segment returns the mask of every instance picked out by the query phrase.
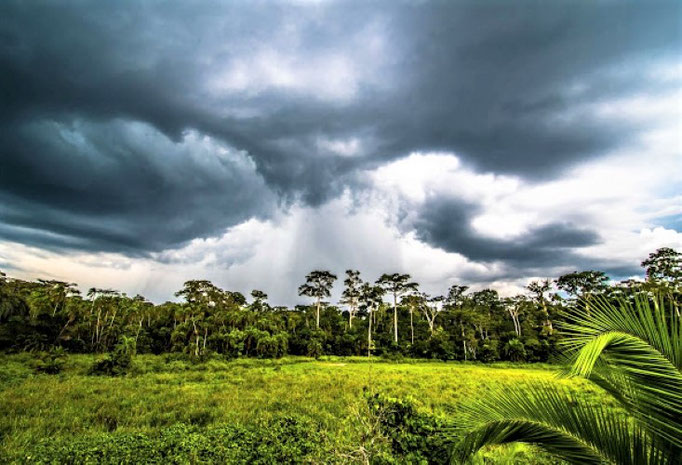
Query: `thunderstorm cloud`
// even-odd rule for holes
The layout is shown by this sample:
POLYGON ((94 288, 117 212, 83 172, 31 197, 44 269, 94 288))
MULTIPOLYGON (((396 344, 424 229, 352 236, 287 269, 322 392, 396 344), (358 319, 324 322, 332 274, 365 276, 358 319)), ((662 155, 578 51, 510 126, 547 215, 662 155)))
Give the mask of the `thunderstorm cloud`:
POLYGON ((639 273, 639 261, 657 246, 681 247, 682 183, 682 5, 678 2, 484 2, 462 1, 121 2, 8 0, 0 3, 0 264, 28 277, 51 275, 90 284, 97 281, 167 299, 183 279, 206 276, 229 288, 269 287, 281 302, 294 303, 296 286, 309 268, 324 267, 340 272, 352 266, 368 274, 403 270, 438 292, 453 282, 513 289, 532 279, 588 267, 603 269, 620 278, 639 273))

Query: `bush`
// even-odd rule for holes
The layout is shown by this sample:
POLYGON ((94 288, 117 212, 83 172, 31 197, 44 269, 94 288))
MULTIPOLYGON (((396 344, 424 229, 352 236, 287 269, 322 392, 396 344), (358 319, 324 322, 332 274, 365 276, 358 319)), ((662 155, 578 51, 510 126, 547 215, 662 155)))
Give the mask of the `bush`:
POLYGON ((266 423, 245 427, 231 425, 205 428, 183 424, 176 424, 156 434, 128 433, 105 433, 60 441, 44 440, 26 455, 24 462, 35 464, 135 464, 139 463, 158 464, 209 464, 242 463, 261 465, 276 463, 289 464, 310 463, 312 454, 319 449, 322 437, 317 426, 307 420, 289 416, 283 416, 266 423))
POLYGON ((526 360, 526 353, 524 344, 520 340, 516 339, 512 339, 506 343, 504 347, 504 353, 506 358, 511 361, 522 361, 526 360))
POLYGON ((548 341, 544 339, 540 341, 537 339, 529 339, 524 342, 524 346, 526 353, 528 362, 543 362, 547 361, 549 357, 550 347, 548 341))
POLYGON ((323 331, 319 330, 315 330, 310 332, 310 338, 307 343, 306 348, 306 355, 317 359, 324 354, 324 347, 325 335, 323 331))
POLYGON ((99 375, 120 376, 128 373, 132 366, 132 358, 135 352, 135 340, 131 337, 122 336, 112 352, 104 359, 96 361, 90 369, 88 374, 95 375, 99 375))
POLYGON ((418 412, 411 399, 399 399, 387 397, 380 394, 366 395, 370 411, 379 421, 383 433, 389 438, 394 458, 380 457, 372 463, 427 464, 445 464, 449 463, 448 445, 440 433, 446 426, 445 422, 437 417, 418 412))
POLYGON ((52 374, 58 374, 62 371, 65 361, 66 354, 63 348, 59 347, 51 349, 52 350, 38 359, 35 364, 35 370, 37 373, 52 374))
POLYGON ((455 359, 455 348, 453 343, 451 340, 449 335, 443 328, 439 327, 433 333, 433 334, 429 340, 429 350, 431 358, 437 358, 444 361, 455 359))
POLYGON ((488 363, 496 361, 500 359, 499 350, 499 340, 492 340, 488 339, 480 347, 478 354, 479 360, 488 363))

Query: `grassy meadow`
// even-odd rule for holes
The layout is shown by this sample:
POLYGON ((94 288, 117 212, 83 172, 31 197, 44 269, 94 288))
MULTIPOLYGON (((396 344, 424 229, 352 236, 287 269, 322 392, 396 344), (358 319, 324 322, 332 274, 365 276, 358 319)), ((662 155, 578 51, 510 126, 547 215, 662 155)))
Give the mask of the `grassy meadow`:
MULTIPOLYGON (((209 441, 204 448, 216 454, 216 442, 228 447, 231 442, 241 443, 239 452, 226 450, 214 460, 259 463, 254 458, 269 454, 256 452, 246 458, 247 448, 264 448, 263 441, 277 442, 298 435, 306 436, 309 443, 291 445, 290 456, 304 463, 403 463, 398 460, 391 462, 390 442, 381 431, 367 405, 367 392, 408 400, 419 412, 456 424, 458 408, 484 393, 523 383, 549 381, 566 384, 587 398, 602 403, 606 398, 596 387, 578 379, 557 379, 557 370, 549 365, 491 365, 422 361, 368 361, 359 357, 328 357, 317 360, 299 357, 270 360, 243 359, 230 361, 218 360, 194 363, 163 356, 140 355, 136 357, 133 373, 122 377, 94 376, 86 374, 96 355, 70 355, 59 375, 34 374, 34 357, 27 353, 0 357, 0 458, 9 463, 80 462, 87 456, 92 463, 125 463, 126 456, 107 457, 107 444, 131 441, 129 461, 134 461, 142 439, 150 449, 158 448, 159 435, 177 435, 180 439, 165 436, 161 439, 173 442, 161 460, 165 463, 209 463, 213 460, 185 441, 209 441), (278 430, 285 418, 303 422, 292 430, 278 430), (374 456, 390 457, 383 462, 375 460, 374 456), (241 429, 224 431, 224 427, 241 429)), ((476 458, 480 463, 552 463, 544 456, 522 445, 504 449, 488 451, 476 458)), ((119 443, 115 446, 117 455, 125 448, 119 443)), ((159 452, 151 449, 149 457, 159 452)))

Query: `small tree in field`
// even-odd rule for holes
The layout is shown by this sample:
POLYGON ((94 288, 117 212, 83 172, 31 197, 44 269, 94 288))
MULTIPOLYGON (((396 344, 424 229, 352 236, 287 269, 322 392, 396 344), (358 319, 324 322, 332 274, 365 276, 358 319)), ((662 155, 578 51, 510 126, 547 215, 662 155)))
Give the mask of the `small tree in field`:
POLYGON ((409 292, 417 291, 418 284, 414 282, 409 282, 410 276, 409 274, 403 274, 395 273, 393 274, 384 274, 375 282, 379 285, 388 293, 393 295, 393 304, 394 316, 393 320, 394 332, 394 342, 398 344, 398 321, 397 306, 398 298, 409 292))
POLYGON ((316 299, 316 326, 319 330, 320 324, 320 308, 322 299, 331 295, 330 291, 337 276, 328 271, 316 270, 309 273, 306 277, 306 283, 300 286, 298 290, 298 295, 311 297, 316 299))

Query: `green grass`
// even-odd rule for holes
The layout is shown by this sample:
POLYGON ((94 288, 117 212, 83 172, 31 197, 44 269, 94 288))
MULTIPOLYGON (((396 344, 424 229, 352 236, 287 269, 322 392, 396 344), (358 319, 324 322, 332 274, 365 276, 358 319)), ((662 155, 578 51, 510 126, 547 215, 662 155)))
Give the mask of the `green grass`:
MULTIPOLYGON (((421 411, 456 419, 458 407, 490 390, 499 390, 512 385, 540 380, 554 380, 558 374, 551 366, 487 365, 416 361, 368 363, 366 359, 332 357, 316 361, 304 358, 287 358, 279 360, 260 360, 210 361, 199 364, 169 360, 162 356, 137 356, 133 374, 118 378, 86 375, 95 358, 89 355, 70 355, 60 375, 34 374, 32 357, 27 354, 0 356, 0 458, 21 463, 42 442, 56 443, 79 439, 95 438, 98 434, 157 433, 177 424, 193 425, 198 431, 229 425, 252 426, 267 424, 270 419, 291 415, 313 421, 320 435, 320 444, 314 462, 349 462, 353 452, 371 440, 363 389, 401 398, 410 397, 421 411)), ((599 389, 579 379, 555 381, 568 385, 596 403, 606 399, 599 389)), ((495 452, 491 459, 509 457, 509 453, 495 452)))

